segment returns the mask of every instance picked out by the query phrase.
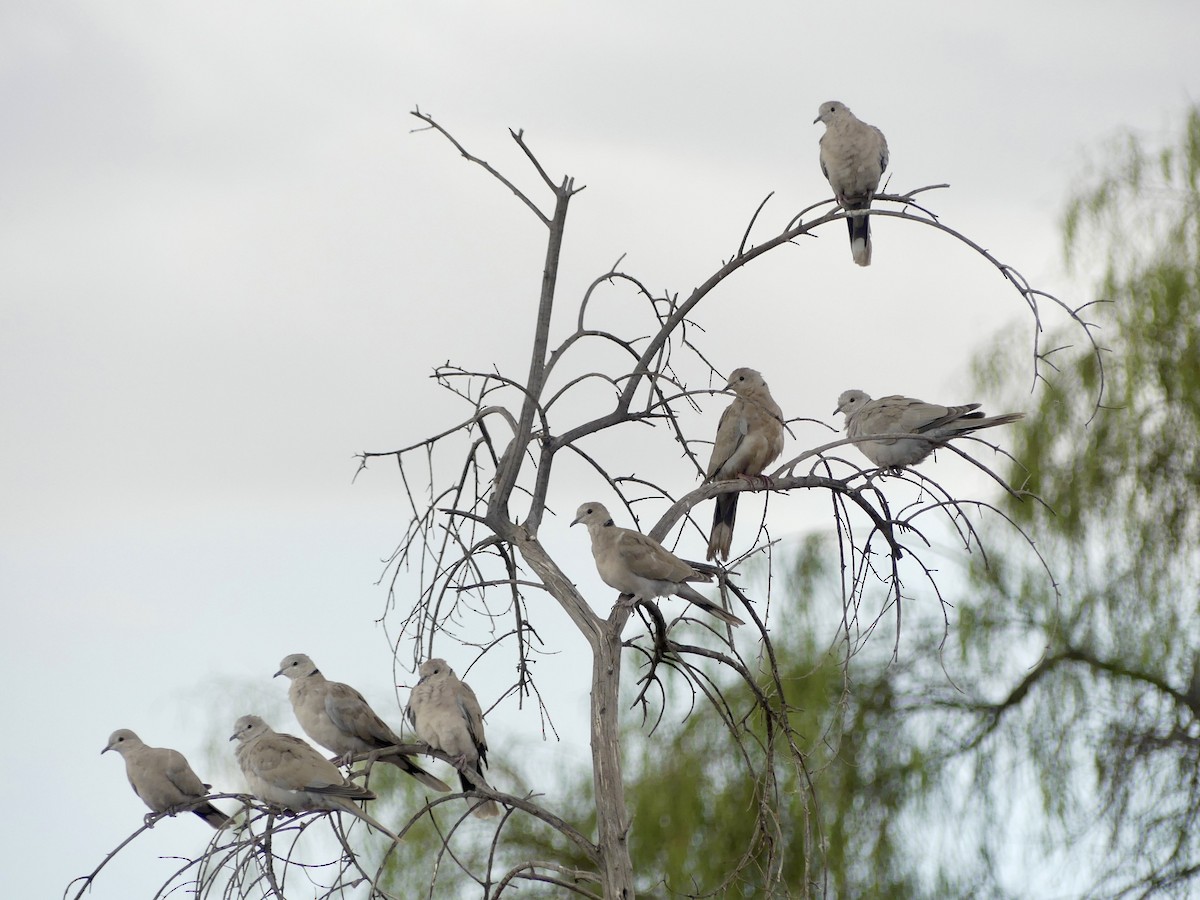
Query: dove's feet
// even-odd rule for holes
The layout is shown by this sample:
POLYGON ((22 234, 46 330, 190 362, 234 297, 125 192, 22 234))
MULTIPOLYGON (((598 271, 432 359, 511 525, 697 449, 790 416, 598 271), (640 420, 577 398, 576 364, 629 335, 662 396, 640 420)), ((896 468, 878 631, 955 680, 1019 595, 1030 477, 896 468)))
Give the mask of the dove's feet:
POLYGON ((748 482, 755 487, 760 487, 764 489, 770 489, 773 484, 773 480, 768 476, 763 474, 753 475, 742 473, 738 477, 748 482))

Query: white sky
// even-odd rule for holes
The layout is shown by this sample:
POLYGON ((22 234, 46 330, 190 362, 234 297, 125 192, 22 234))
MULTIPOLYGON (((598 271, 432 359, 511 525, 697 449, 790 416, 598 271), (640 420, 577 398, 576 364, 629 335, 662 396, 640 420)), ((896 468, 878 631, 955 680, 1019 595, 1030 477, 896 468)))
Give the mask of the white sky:
MULTIPOLYGON (((912 4, 545 3, 82 3, 12 0, 0 8, 0 530, 0 589, 6 617, 0 666, 7 681, 6 799, 21 839, 2 843, 6 896, 56 896, 137 826, 144 809, 126 785, 120 760, 98 755, 112 729, 130 726, 150 744, 178 747, 221 789, 241 785, 206 755, 243 711, 264 711, 281 730, 298 730, 270 677, 284 654, 307 651, 330 676, 356 685, 399 725, 377 578, 404 521, 395 468, 380 461, 352 485, 356 452, 409 445, 462 417, 426 376, 442 362, 525 373, 545 236, 525 207, 435 135, 410 133, 416 104, 546 203, 506 128, 521 128, 548 171, 589 185, 573 202, 560 281, 561 334, 583 287, 617 259, 652 288, 688 292, 734 250, 751 212, 771 190, 760 240, 829 192, 817 166, 817 105, 839 98, 889 137, 893 190, 949 181, 927 204, 1045 289, 1083 300, 1059 266, 1058 214, 1088 155, 1120 125, 1164 135, 1200 90, 1200 3, 912 4)), ((795 248, 782 248, 721 286, 699 312, 716 365, 759 367, 786 413, 825 419, 845 387, 967 402, 969 359, 1006 321, 1030 328, 1019 297, 979 259, 929 230, 877 218, 873 267, 855 268, 841 222, 795 248)), ((152 856, 189 853, 209 837, 204 824, 168 821, 100 877, 91 898, 149 896, 169 870, 152 856)), ((529 778, 564 754, 582 758, 587 735, 538 744, 536 712, 511 706, 488 720, 496 757, 521 733, 529 778)), ((586 704, 587 672, 577 652, 544 660, 543 685, 556 684, 557 721, 574 729, 586 704)), ((604 604, 581 531, 551 517, 542 535, 573 577, 604 604)), ((470 678, 486 707, 507 684, 512 671, 501 663, 470 678)), ((545 609, 543 634, 578 652, 561 614, 545 609)), ((599 488, 574 479, 555 495, 564 513, 599 488)), ((448 644, 438 649, 461 670, 470 657, 448 644)), ((787 452, 830 439, 814 428, 787 452)), ((804 520, 799 499, 780 521, 804 520)))

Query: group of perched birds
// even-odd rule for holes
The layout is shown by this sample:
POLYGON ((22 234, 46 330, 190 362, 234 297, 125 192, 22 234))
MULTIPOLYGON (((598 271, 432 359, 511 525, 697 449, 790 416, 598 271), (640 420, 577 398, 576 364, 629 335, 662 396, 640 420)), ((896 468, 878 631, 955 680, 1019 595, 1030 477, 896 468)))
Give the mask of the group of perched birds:
MULTIPOLYGON (((266 804, 293 811, 338 810, 358 817, 394 839, 398 837, 356 805, 377 795, 346 777, 339 768, 360 754, 396 766, 434 791, 449 792, 451 787, 395 748, 403 742, 352 686, 327 680, 306 654, 286 656, 276 674, 290 678, 289 699, 305 734, 336 756, 329 760, 300 738, 274 731, 257 715, 239 717, 230 740, 237 740, 236 757, 251 793, 266 804)), ((844 413, 847 436, 875 466, 893 471, 919 463, 950 439, 1022 418, 1021 412, 986 418, 976 404, 946 407, 896 395, 874 399, 858 389, 842 393, 835 413, 844 413)), ((640 532, 617 526, 603 503, 582 503, 573 522, 587 527, 601 580, 621 593, 649 603, 659 597, 677 595, 730 626, 743 625, 743 620, 690 586, 712 579, 640 532)), ((411 693, 406 715, 420 741, 453 759, 464 793, 488 787, 482 771, 488 757, 481 708, 472 688, 459 680, 443 659, 430 659, 419 665, 420 680, 411 693)), ((820 143, 820 165, 842 209, 863 214, 847 216, 853 260, 860 266, 870 265, 872 248, 867 214, 888 161, 888 146, 880 130, 859 120, 843 103, 832 101, 822 104, 816 121, 827 126, 820 143)), ((764 469, 781 456, 784 442, 784 417, 760 372, 741 367, 732 373, 725 388, 736 396, 720 418, 705 478, 708 483, 744 479, 770 485, 764 469)), ((208 789, 177 750, 146 746, 132 730, 114 731, 105 749, 122 754, 131 786, 155 815, 189 809, 217 829, 231 819, 205 799, 208 789)), ((707 553, 708 560, 728 560, 731 549, 739 492, 717 495, 707 553)), ((500 813, 495 799, 470 798, 475 816, 490 817, 500 813)))
MULTIPOLYGON (((436 792, 450 792, 450 786, 395 748, 404 742, 372 709, 362 694, 347 684, 327 680, 307 654, 285 656, 276 674, 290 679, 289 698, 297 720, 309 738, 336 756, 328 760, 308 742, 289 734, 276 732, 258 715, 240 716, 229 739, 239 741, 235 754, 251 794, 270 806, 294 812, 313 810, 340 810, 361 819, 396 841, 399 837, 353 802, 375 799, 376 793, 344 776, 338 765, 348 765, 357 755, 366 754, 371 762, 390 763, 436 792)), ((410 694, 406 715, 419 740, 453 760, 463 792, 489 787, 482 772, 488 758, 481 705, 470 686, 458 679, 444 659, 433 658, 419 665, 420 680, 410 694)), ((121 729, 113 733, 102 753, 113 749, 123 757, 130 785, 152 812, 145 817, 148 824, 157 814, 173 814, 188 809, 218 830, 232 819, 206 799, 210 785, 201 781, 182 754, 172 749, 146 746, 132 730, 121 729)), ((497 816, 500 808, 493 799, 472 800, 474 816, 497 816)))
MULTIPOLYGON (((848 437, 871 462, 883 469, 896 470, 919 463, 950 440, 980 429, 1010 423, 1024 416, 1020 412, 985 418, 977 403, 946 407, 896 395, 873 400, 861 390, 849 390, 840 395, 835 413, 843 413, 848 437)), ((743 620, 691 587, 691 583, 712 581, 710 577, 664 548, 658 541, 637 531, 616 526, 607 508, 597 501, 580 505, 573 523, 587 526, 598 573, 607 585, 634 598, 649 601, 657 597, 677 595, 733 627, 744 624, 743 620)), ((705 479, 708 483, 741 479, 770 485, 770 479, 761 473, 782 453, 784 433, 783 416, 760 372, 741 367, 733 372, 726 387, 737 397, 721 415, 705 479)), ((717 495, 706 559, 729 559, 739 492, 730 492, 717 495)))
MULTIPOLYGON (((873 400, 861 390, 849 390, 840 395, 835 413, 844 413, 847 436, 874 465, 892 471, 919 463, 947 441, 980 429, 1008 423, 1024 417, 1020 412, 985 418, 977 403, 946 407, 896 395, 873 400)), ((572 524, 583 523, 588 529, 598 572, 605 583, 624 594, 648 601, 658 597, 677 595, 733 627, 745 622, 694 589, 690 584, 712 580, 645 534, 616 525, 602 502, 581 504, 572 524)), ((870 266, 872 251, 868 214, 889 159, 887 141, 879 129, 858 119, 843 102, 829 101, 820 105, 815 123, 824 123, 826 130, 820 141, 820 167, 834 191, 836 201, 845 211, 863 213, 846 217, 854 263, 870 266)), ((763 471, 782 454, 785 421, 760 372, 741 367, 732 373, 726 386, 736 397, 721 416, 704 480, 711 482, 745 479, 770 484, 763 471)), ((707 553, 707 560, 729 559, 739 493, 730 492, 717 495, 707 553)))

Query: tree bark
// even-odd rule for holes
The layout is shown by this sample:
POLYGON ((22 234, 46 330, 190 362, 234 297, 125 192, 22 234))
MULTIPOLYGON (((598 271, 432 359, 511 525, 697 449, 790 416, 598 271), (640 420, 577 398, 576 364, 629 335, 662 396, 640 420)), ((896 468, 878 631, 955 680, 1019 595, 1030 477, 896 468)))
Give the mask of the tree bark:
POLYGON ((630 614, 627 607, 618 604, 614 609, 593 650, 594 663, 591 690, 591 742, 597 822, 597 837, 601 855, 601 871, 605 900, 633 900, 636 895, 628 843, 629 825, 626 809, 620 755, 619 691, 620 687, 621 631, 630 614))

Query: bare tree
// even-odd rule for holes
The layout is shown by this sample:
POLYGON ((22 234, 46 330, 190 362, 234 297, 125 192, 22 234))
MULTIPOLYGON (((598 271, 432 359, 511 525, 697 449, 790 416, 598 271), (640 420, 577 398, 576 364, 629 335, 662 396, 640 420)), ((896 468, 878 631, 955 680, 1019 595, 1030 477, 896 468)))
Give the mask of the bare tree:
MULTIPOLYGON (((836 440, 793 457, 764 478, 703 484, 705 445, 710 437, 688 434, 687 420, 724 380, 709 361, 692 313, 724 279, 765 254, 855 213, 824 200, 797 213, 777 235, 752 240, 769 197, 757 208, 730 257, 688 295, 656 294, 617 264, 590 282, 573 313, 574 327, 552 346, 561 251, 570 203, 582 189, 572 177, 551 178, 520 130, 510 132, 550 199, 542 204, 468 149, 431 116, 418 110, 412 115, 513 194, 547 231, 545 261, 525 376, 447 364, 434 377, 466 410, 456 425, 398 450, 362 453, 360 470, 381 457, 397 462, 411 517, 388 567, 390 586, 383 620, 402 669, 435 653, 435 643, 453 639, 484 653, 511 653, 516 678, 499 700, 533 701, 547 718, 531 662, 543 650, 530 595, 550 596, 586 641, 591 654, 590 719, 596 829, 562 820, 546 797, 514 795, 483 787, 471 794, 497 800, 506 810, 482 859, 456 844, 465 818, 462 806, 440 797, 412 812, 401 837, 422 821, 434 821, 441 846, 433 880, 444 865, 458 868, 488 898, 499 898, 516 885, 547 884, 585 897, 632 898, 655 879, 631 865, 620 739, 624 711, 633 707, 650 728, 664 715, 717 715, 738 747, 734 777, 744 779, 756 821, 753 840, 721 884, 693 887, 694 895, 721 895, 739 883, 753 882, 768 894, 779 891, 778 873, 785 853, 804 853, 812 894, 824 893, 813 788, 821 773, 808 770, 770 635, 771 607, 756 601, 740 583, 738 566, 753 556, 771 557, 772 536, 764 513, 749 551, 728 565, 690 564, 714 577, 722 598, 749 624, 739 631, 685 614, 670 621, 656 604, 623 596, 603 617, 589 603, 540 539, 541 529, 557 500, 555 471, 588 470, 633 521, 647 504, 662 510, 647 533, 666 544, 690 529, 707 534, 694 509, 717 495, 733 492, 823 492, 828 494, 841 565, 844 615, 839 639, 847 662, 889 617, 898 646, 904 605, 912 594, 901 576, 912 571, 944 605, 927 552, 932 522, 947 522, 966 553, 981 550, 975 523, 994 506, 958 497, 926 476, 865 470, 836 453, 848 440, 836 440), (683 456, 700 485, 679 497, 653 474, 622 472, 619 447, 630 442, 683 456), (505 831, 522 815, 559 834, 583 865, 514 857, 506 848, 505 831), (792 822, 779 787, 785 769, 807 788, 804 822, 792 822), (632 296, 642 312, 607 316, 600 294, 616 290, 632 296), (753 705, 730 701, 718 671, 741 678, 753 705), (398 590, 401 574, 416 571, 421 592, 413 601, 398 590), (621 676, 626 664, 638 666, 638 683, 622 698, 621 676), (892 485, 917 487, 896 509, 892 485), (691 702, 678 708, 676 685, 691 693, 691 702), (642 624, 626 636, 635 614, 642 624)), ((285 874, 299 859, 273 848, 304 827, 251 804, 253 822, 267 826, 212 845, 205 866, 223 869, 226 896, 282 896, 285 874)), ((915 199, 937 185, 877 196, 870 213, 933 228, 974 249, 1016 289, 1035 317, 1034 380, 1054 370, 1040 342, 1043 307, 1058 308, 1077 325, 1092 353, 1099 353, 1079 310, 1029 286, 1018 272, 939 220, 915 199)), ((348 840, 342 840, 321 881, 330 892, 353 883, 369 884, 371 896, 389 896, 387 858, 375 868, 361 865, 348 840)), ((1015 495, 1022 495, 977 461, 979 468, 1015 495)), ((203 894, 218 883, 195 878, 203 894)))

